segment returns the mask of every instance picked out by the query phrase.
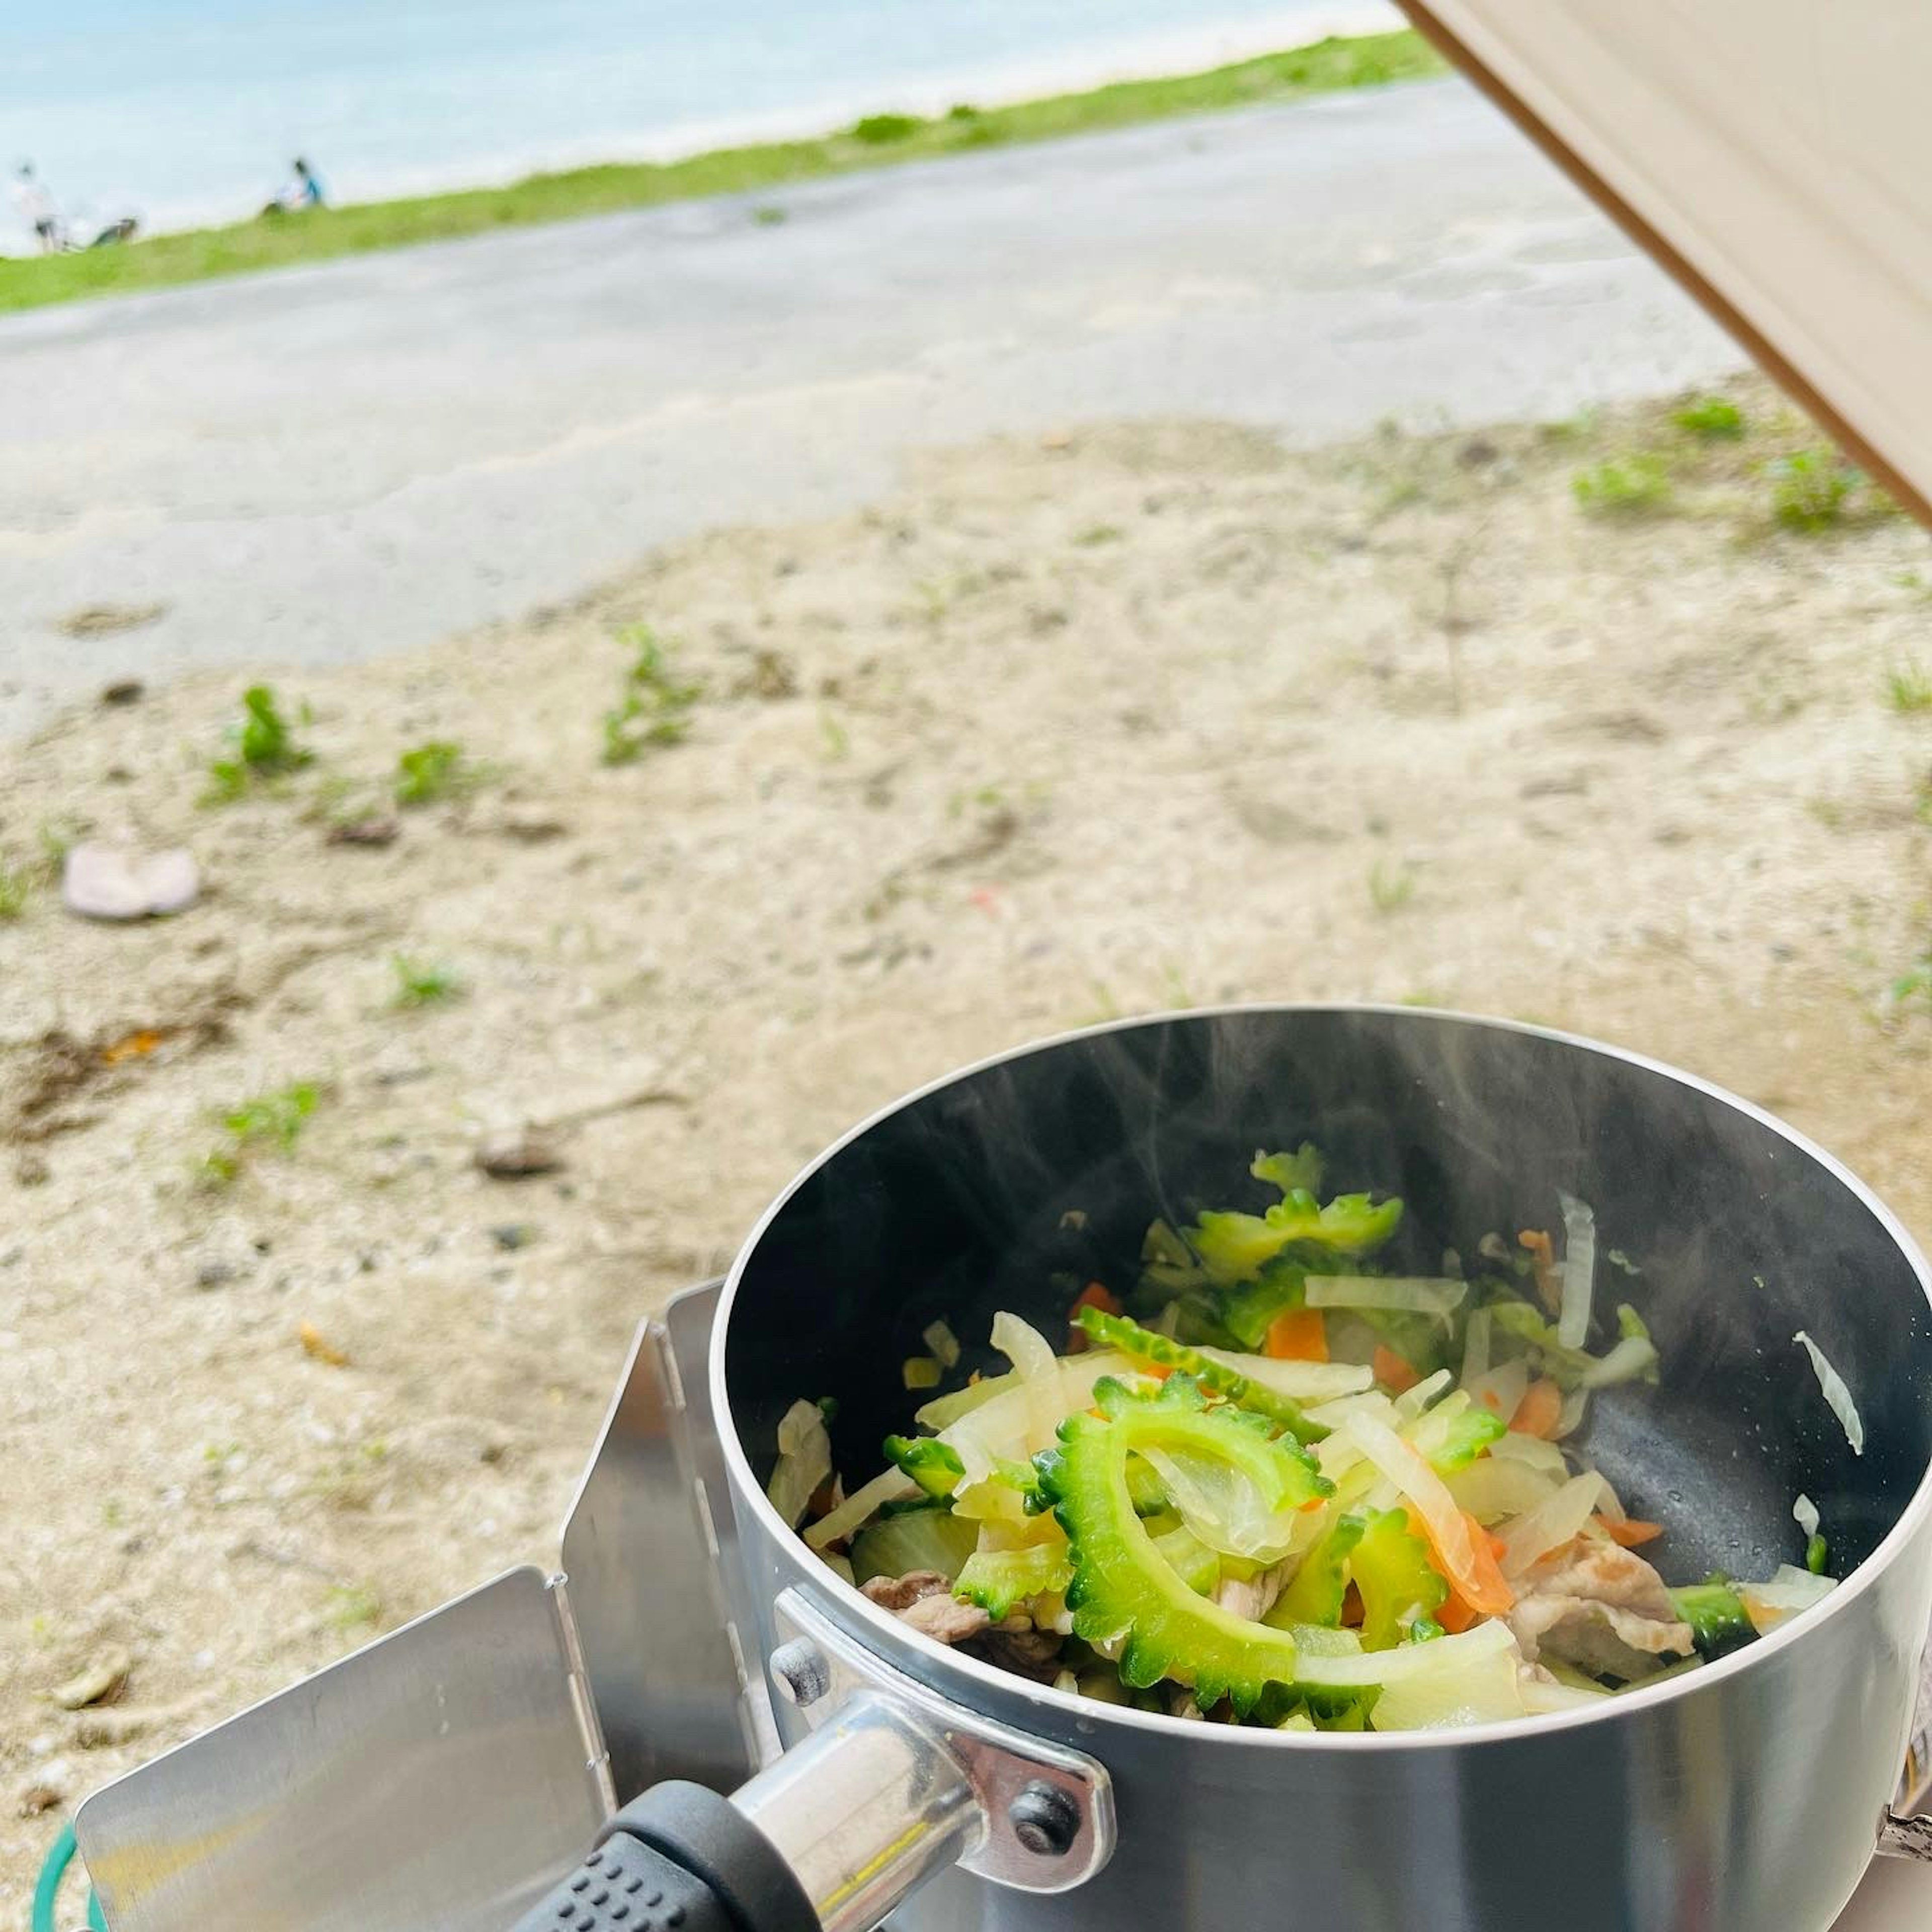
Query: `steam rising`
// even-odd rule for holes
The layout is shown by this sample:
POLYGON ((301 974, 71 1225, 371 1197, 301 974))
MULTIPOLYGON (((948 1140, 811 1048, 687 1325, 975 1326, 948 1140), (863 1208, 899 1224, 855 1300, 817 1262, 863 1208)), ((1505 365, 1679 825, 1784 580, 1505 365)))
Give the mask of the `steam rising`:
MULTIPOLYGON (((1814 1496, 1838 1548, 1862 1556, 1894 1521, 1932 1454, 1932 1322, 1912 1264, 1854 1192, 1775 1131, 1696 1087, 1598 1050, 1438 1013, 1254 1009, 1142 1022, 1017 1055, 948 1084, 890 1117, 833 1159, 768 1232, 740 1293, 732 1345, 748 1359, 787 1351, 735 1336, 797 1335, 800 1294, 820 1292, 836 1310, 823 1356, 828 1390, 883 1351, 892 1374, 856 1401, 853 1429, 900 1427, 895 1342, 944 1316, 969 1352, 983 1348, 992 1310, 1009 1306, 1043 1323, 1065 1312, 1054 1274, 1082 1270, 1126 1286, 1150 1220, 1184 1228, 1199 1208, 1264 1205, 1247 1172, 1253 1149, 1316 1142, 1337 1185, 1402 1194, 1408 1210, 1388 1264, 1393 1273, 1433 1275, 1446 1246, 1468 1255, 1490 1229, 1510 1236, 1561 1192, 1593 1203, 1596 1236, 1642 1269, 1638 1301, 1664 1360, 1661 1388, 1605 1391, 1592 1405, 1588 1453, 1637 1514, 1662 1518, 1686 1563, 1764 1574, 1792 1553, 1791 1497, 1814 1496), (1874 1454, 1858 1460, 1820 1406, 1798 1403, 1791 1335, 1824 1307, 1858 1311, 1832 1331, 1846 1371, 1866 1394, 1874 1454)), ((798 1363, 776 1364, 758 1403, 772 1425, 800 1390, 798 1363)))

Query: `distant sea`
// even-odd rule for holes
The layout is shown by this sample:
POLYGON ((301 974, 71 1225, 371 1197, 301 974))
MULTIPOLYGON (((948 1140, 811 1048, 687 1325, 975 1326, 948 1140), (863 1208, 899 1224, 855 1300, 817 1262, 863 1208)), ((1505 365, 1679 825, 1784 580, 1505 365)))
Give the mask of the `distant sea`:
MULTIPOLYGON (((1337 32, 1376 31, 1401 22, 1380 0, 26 0, 0 6, 0 166, 32 159, 67 216, 80 225, 134 213, 151 230, 200 225, 250 215, 284 178, 292 154, 308 155, 335 200, 356 200, 510 180, 527 172, 607 159, 659 158, 739 140, 821 131, 869 111, 938 111, 956 101, 994 102, 1126 77, 1180 71, 1337 32)), ((10 209, 0 206, 0 250, 20 249, 10 209)))

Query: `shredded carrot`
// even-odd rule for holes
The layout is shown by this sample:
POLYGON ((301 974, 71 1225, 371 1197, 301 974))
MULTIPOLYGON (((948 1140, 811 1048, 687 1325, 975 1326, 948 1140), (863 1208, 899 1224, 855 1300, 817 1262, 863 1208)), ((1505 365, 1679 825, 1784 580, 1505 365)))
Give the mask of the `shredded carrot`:
POLYGON ((1076 1317, 1082 1309, 1092 1306, 1114 1316, 1123 1313, 1122 1304, 1101 1282, 1090 1281, 1074 1299, 1069 1312, 1070 1334, 1066 1352, 1073 1355, 1088 1352, 1090 1340, 1085 1330, 1078 1325, 1076 1317))
POLYGON ((1467 1574, 1457 1574, 1444 1559, 1424 1520, 1413 1508, 1404 1511, 1410 1534, 1429 1544, 1432 1564, 1448 1582, 1449 1593, 1444 1604, 1433 1615, 1446 1633, 1454 1635, 1469 1628, 1480 1616, 1502 1614, 1514 1606, 1514 1595, 1502 1576, 1497 1560, 1504 1548, 1502 1540, 1486 1532, 1472 1515, 1463 1514, 1473 1559, 1467 1574))
POLYGON ((1326 1362, 1330 1359, 1325 1334, 1325 1318, 1320 1309, 1287 1310, 1273 1318, 1265 1334, 1263 1352, 1276 1359, 1326 1362))
MULTIPOLYGON (((1421 1532, 1430 1542, 1432 1562, 1450 1586, 1451 1600, 1473 1616, 1501 1615, 1512 1608, 1516 1599, 1502 1574, 1497 1559, 1502 1545, 1466 1512, 1463 1516, 1472 1558, 1466 1570, 1450 1563, 1424 1523, 1421 1532)), ((1444 1621, 1445 1630, 1454 1628, 1444 1621)))
POLYGON ((1373 1352, 1372 1372, 1376 1382, 1400 1394, 1416 1386, 1421 1378, 1414 1366, 1404 1357, 1378 1343, 1373 1352))
POLYGON ((1540 1378, 1530 1384, 1508 1425, 1512 1431, 1548 1440, 1552 1439, 1559 1420, 1563 1402, 1562 1390, 1556 1382, 1549 1378, 1540 1378))
POLYGON ((1599 1516, 1598 1521, 1612 1540, 1626 1548, 1638 1546, 1656 1539, 1663 1534, 1663 1526, 1656 1522, 1633 1519, 1617 1522, 1599 1516))
POLYGON ((1546 1231, 1527 1230, 1519 1232, 1518 1242, 1533 1258, 1536 1282, 1539 1294, 1547 1311, 1553 1315, 1560 1310, 1562 1298, 1562 1279, 1555 1262, 1551 1238, 1546 1231))

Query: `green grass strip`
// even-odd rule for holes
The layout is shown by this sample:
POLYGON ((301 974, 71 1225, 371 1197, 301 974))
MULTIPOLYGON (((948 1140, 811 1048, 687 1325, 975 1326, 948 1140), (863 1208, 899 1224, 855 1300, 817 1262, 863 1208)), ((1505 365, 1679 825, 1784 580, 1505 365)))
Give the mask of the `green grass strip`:
MULTIPOLYGON (((508 186, 358 205, 157 237, 129 245, 51 256, 0 260, 0 311, 21 310, 333 259, 344 256, 712 196, 775 191, 831 175, 1372 86, 1438 74, 1443 64, 1415 33, 1406 31, 1322 42, 1185 76, 1131 82, 998 108, 957 107, 936 119, 883 113, 823 137, 731 148, 663 163, 616 164, 533 176, 508 186)), ((754 210, 752 219, 776 223, 782 209, 754 210)))

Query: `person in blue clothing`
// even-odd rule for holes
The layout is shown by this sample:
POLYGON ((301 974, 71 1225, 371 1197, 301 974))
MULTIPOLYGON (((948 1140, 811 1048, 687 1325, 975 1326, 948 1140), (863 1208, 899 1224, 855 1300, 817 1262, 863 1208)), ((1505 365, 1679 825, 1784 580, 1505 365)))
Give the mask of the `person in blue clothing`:
POLYGON ((291 178, 262 210, 264 216, 272 217, 304 212, 326 206, 326 198, 321 182, 306 159, 298 156, 292 161, 291 178))

